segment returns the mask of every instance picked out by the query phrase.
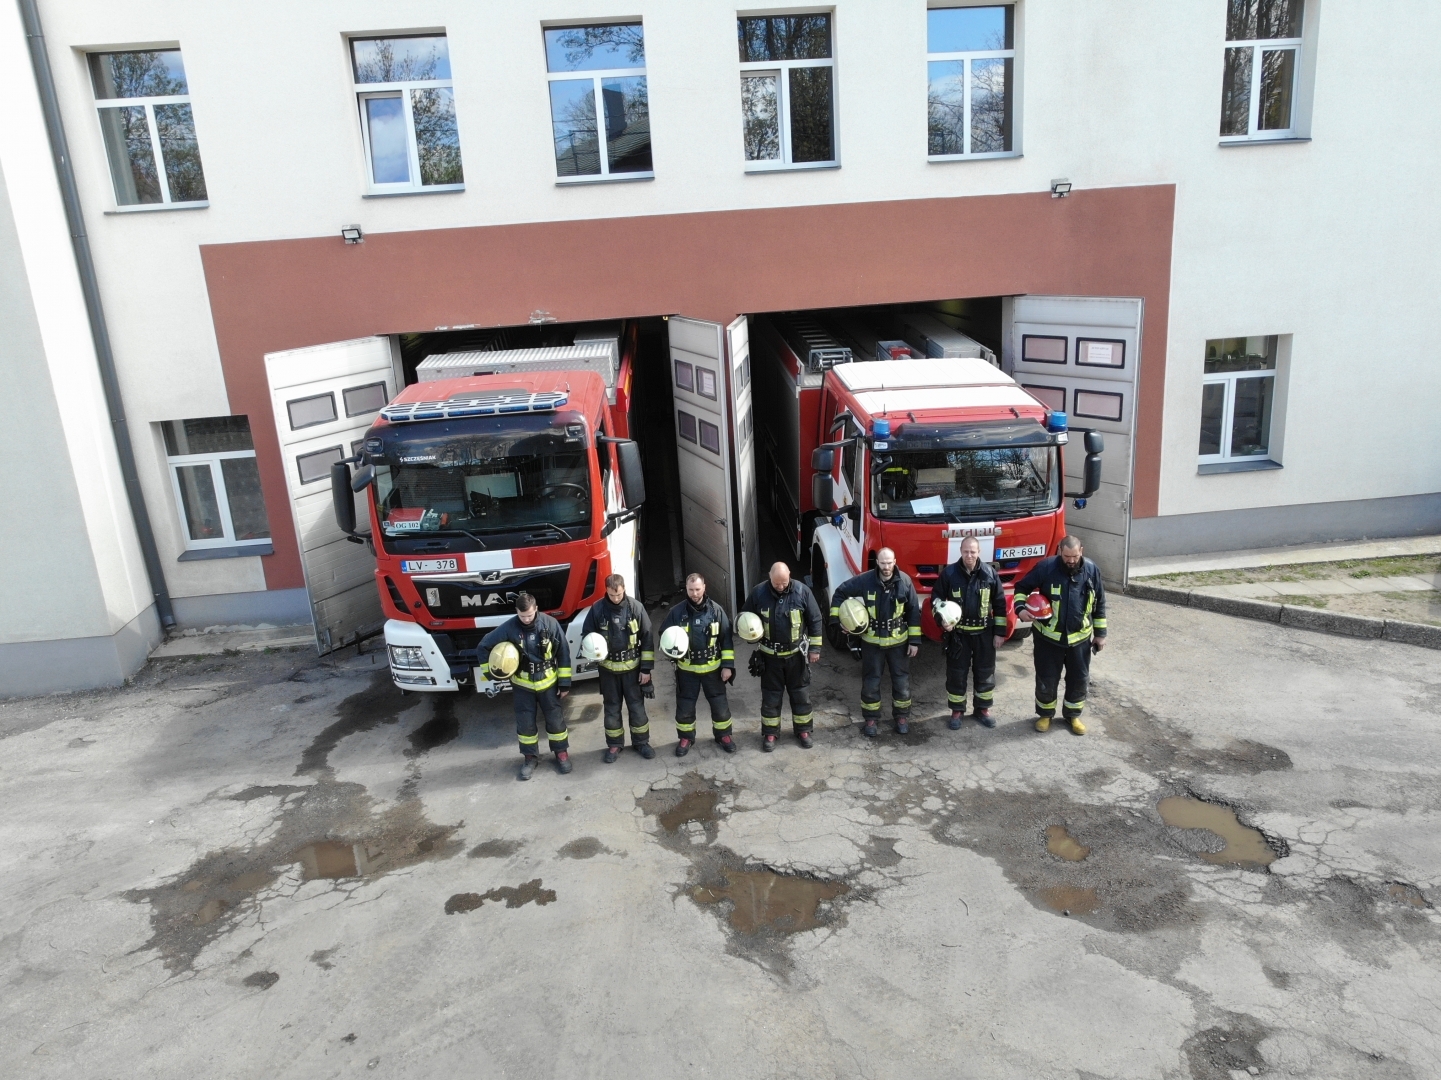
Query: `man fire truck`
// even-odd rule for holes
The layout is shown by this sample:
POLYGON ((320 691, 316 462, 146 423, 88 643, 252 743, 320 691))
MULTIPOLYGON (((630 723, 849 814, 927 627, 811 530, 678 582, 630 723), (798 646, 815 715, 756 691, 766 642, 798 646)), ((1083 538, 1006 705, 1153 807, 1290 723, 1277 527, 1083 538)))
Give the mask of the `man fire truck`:
MULTIPOLYGON (((943 567, 958 560, 962 538, 976 536, 984 560, 995 563, 1009 596, 1015 581, 1055 548, 1065 534, 1063 499, 1087 499, 1100 487, 1101 433, 1085 432, 1084 491, 1063 494, 1063 452, 1069 438, 1065 414, 1048 410, 999 369, 977 357, 841 363, 826 371, 816 433, 801 432, 802 448, 810 435, 813 499, 823 513, 813 533, 809 559, 813 586, 823 609, 830 607, 830 592, 840 583, 875 566, 877 551, 890 548, 923 597, 922 630, 935 641, 940 638, 930 603, 924 602, 943 567)), ((1016 628, 1012 601, 1007 603, 1006 636, 1016 628)))
MULTIPOLYGON (((615 572, 637 582, 637 516, 645 496, 639 447, 629 439, 624 404, 616 405, 616 368, 558 370, 499 360, 509 354, 483 354, 496 373, 436 379, 411 384, 382 410, 351 461, 361 463, 352 478, 348 462, 336 463, 331 474, 335 511, 340 528, 356 537, 353 491, 365 493, 392 678, 404 690, 435 692, 470 687, 497 694, 505 684, 483 676, 477 647, 487 631, 510 616, 518 593, 528 593, 566 628, 571 653, 578 656, 584 612, 602 596, 605 578, 615 572)), ((577 662, 575 678, 596 677, 594 664, 577 662)))

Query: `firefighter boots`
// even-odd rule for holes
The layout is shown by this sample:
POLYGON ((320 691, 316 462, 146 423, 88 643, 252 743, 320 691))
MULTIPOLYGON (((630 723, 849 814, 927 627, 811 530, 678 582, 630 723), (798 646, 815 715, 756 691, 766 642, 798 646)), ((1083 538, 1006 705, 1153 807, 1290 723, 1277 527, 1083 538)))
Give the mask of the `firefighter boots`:
POLYGON ((797 733, 797 741, 802 749, 810 749, 814 746, 810 730, 804 730, 797 733))
POLYGON ((1086 734, 1086 728, 1079 716, 1070 719, 1069 724, 1071 732, 1076 735, 1080 736, 1086 734))
POLYGON ((610 764, 615 762, 623 748, 619 746, 607 746, 603 755, 603 763, 610 764))
POLYGON ((558 773, 563 775, 568 774, 572 771, 573 767, 567 751, 558 751, 555 755, 555 766, 558 773))
POLYGON ((973 715, 975 720, 984 727, 993 729, 996 725, 996 720, 992 717, 990 708, 977 708, 973 715))
POLYGON ((1050 728, 1051 718, 1047 716, 1040 716, 1035 720, 1034 727, 1037 732, 1046 733, 1050 728))
POLYGON ((953 709, 949 721, 948 725, 951 730, 960 730, 964 714, 962 710, 953 709))
POLYGON ((763 738, 762 751, 769 754, 775 750, 777 739, 775 735, 771 734, 766 734, 763 738))
POLYGON ((678 740, 675 751, 675 756, 679 758, 686 756, 693 742, 691 739, 682 737, 678 740))
POLYGON ((531 755, 525 755, 516 779, 523 781, 527 781, 531 779, 538 765, 538 757, 531 755))
POLYGON ((874 719, 867 718, 863 724, 862 733, 865 737, 874 738, 878 737, 878 725, 874 719))
POLYGON ((908 720, 904 718, 895 718, 895 733, 904 735, 909 733, 909 729, 908 720))
POLYGON ((731 754, 737 752, 737 748, 731 735, 725 734, 717 737, 716 741, 726 753, 731 754))
POLYGON ((647 760, 653 759, 655 755, 655 751, 648 742, 635 747, 642 757, 647 760))

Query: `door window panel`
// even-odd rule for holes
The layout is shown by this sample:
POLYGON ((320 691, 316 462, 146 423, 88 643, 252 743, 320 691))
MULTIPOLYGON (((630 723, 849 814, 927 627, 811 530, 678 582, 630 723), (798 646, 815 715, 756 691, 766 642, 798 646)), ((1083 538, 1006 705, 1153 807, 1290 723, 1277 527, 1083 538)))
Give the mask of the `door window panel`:
POLYGON ((1030 362, 1064 364, 1067 359, 1067 338, 1063 336, 1022 335, 1022 360, 1030 362))
POLYGON ((345 456, 343 447, 337 446, 297 456, 296 461, 299 478, 302 484, 308 484, 330 477, 330 465, 341 460, 345 456))
POLYGON ((334 421, 337 417, 335 401, 332 392, 303 398, 287 401, 287 409, 292 430, 334 421))

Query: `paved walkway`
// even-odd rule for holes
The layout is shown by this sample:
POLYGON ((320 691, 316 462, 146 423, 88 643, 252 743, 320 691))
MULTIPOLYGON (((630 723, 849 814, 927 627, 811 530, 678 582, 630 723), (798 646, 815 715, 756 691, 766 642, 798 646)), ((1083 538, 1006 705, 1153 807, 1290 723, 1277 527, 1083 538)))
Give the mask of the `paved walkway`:
POLYGON ((1441 535, 1367 541, 1341 542, 1317 545, 1263 548, 1199 554, 1131 559, 1128 576, 1138 578, 1223 569, 1243 569, 1260 567, 1441 553, 1441 535))
POLYGON ((1327 579, 1295 581, 1255 582, 1191 587, 1194 593, 1252 598, 1263 598, 1275 596, 1321 596, 1392 592, 1423 592, 1441 589, 1441 574, 1428 575, 1327 579))

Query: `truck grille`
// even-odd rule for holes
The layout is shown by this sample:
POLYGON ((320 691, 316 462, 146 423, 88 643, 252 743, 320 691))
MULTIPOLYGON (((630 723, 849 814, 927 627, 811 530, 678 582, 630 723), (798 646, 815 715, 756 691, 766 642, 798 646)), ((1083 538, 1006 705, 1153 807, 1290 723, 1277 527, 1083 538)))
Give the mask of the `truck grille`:
POLYGON ((494 581, 467 579, 415 577, 413 581, 422 601, 433 616, 446 619, 467 618, 508 614, 512 612, 516 595, 523 591, 535 596, 540 610, 551 611, 562 608, 570 572, 570 566, 536 568, 536 572, 528 573, 519 569, 506 572, 494 581))

